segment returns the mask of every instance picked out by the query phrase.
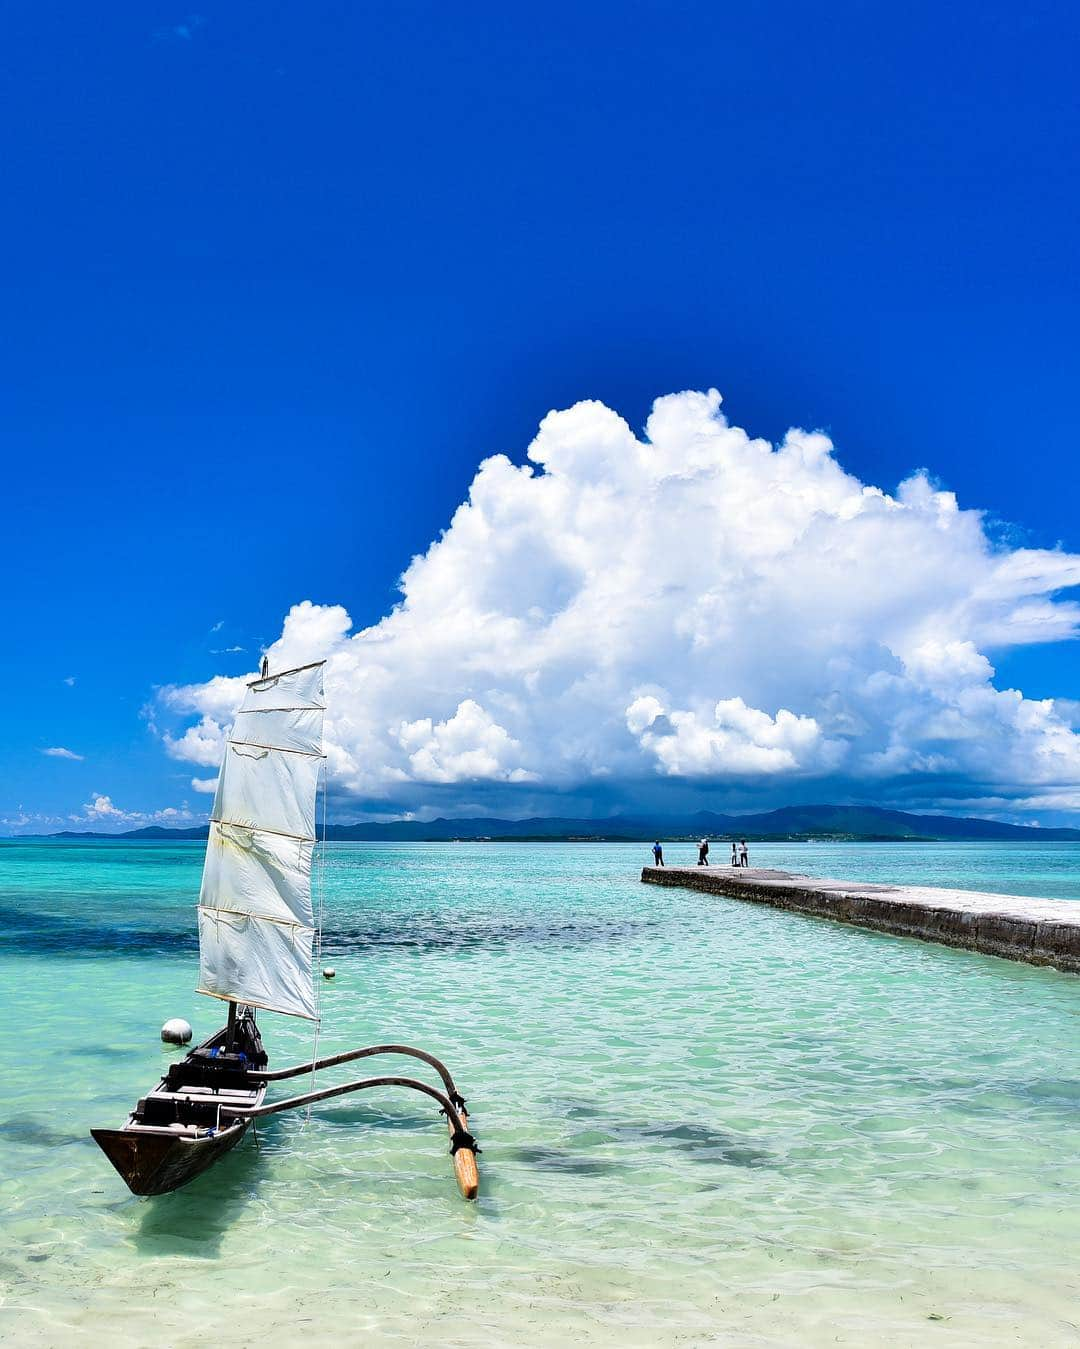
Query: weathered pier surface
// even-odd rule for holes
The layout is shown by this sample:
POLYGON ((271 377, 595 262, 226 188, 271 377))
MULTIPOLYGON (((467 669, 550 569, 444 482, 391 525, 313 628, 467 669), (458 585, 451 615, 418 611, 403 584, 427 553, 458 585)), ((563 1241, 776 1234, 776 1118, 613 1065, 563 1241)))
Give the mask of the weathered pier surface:
POLYGON ((904 935, 1030 963, 1050 965, 1065 971, 1080 972, 1080 902, 934 888, 843 882, 772 870, 718 866, 663 867, 645 866, 641 878, 644 883, 688 888, 848 923, 897 935, 904 935))

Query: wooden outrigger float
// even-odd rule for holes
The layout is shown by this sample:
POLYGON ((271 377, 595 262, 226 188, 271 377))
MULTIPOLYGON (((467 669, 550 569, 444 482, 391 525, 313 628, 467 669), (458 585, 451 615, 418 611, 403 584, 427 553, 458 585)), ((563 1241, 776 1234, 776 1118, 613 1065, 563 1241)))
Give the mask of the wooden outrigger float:
POLYGON ((311 974, 313 923, 310 883, 318 773, 322 760, 322 662, 269 676, 264 662, 262 677, 250 685, 227 744, 212 815, 199 908, 200 992, 228 1001, 228 1024, 171 1066, 156 1088, 141 1098, 121 1129, 92 1129, 91 1134, 130 1189, 141 1196, 172 1192, 208 1169, 239 1142, 255 1119, 363 1090, 394 1086, 419 1092, 434 1100, 446 1118, 456 1179, 463 1197, 474 1200, 479 1189, 478 1146, 470 1131, 466 1105, 445 1065, 425 1051, 400 1043, 379 1044, 271 1071, 256 1020, 256 1008, 317 1019, 318 1013, 311 974), (267 1085, 382 1054, 410 1057, 431 1066, 441 1080, 441 1090, 417 1078, 387 1075, 360 1079, 271 1102, 265 1100, 267 1085))

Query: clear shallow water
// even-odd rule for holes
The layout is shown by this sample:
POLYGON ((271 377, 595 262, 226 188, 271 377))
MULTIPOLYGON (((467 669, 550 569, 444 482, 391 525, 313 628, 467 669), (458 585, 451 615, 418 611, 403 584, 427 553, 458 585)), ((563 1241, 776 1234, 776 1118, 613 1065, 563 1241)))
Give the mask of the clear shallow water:
MULTIPOLYGON (((483 1198, 468 1206, 457 1196, 443 1132, 423 1098, 374 1092, 277 1119, 186 1191, 150 1201, 132 1198, 85 1134, 90 1125, 118 1123, 167 1061, 155 1037, 166 1016, 186 1015, 201 1037, 220 1022, 214 1004, 194 996, 193 910, 202 846, 9 842, 0 843, 0 1335, 21 1344, 274 1344, 306 1335, 313 1343, 584 1344, 890 1345, 1067 1344, 1079 1339, 1080 982, 1074 977, 637 881, 646 848, 634 845, 334 845, 329 851, 327 956, 339 975, 324 991, 323 1053, 399 1036, 443 1054, 463 1085, 482 1144, 483 1198)), ((773 845, 752 848, 754 862, 847 877, 1080 897, 1074 845, 773 845)), ((311 1048, 307 1027, 267 1015, 263 1029, 275 1064, 301 1060, 311 1048)), ((692 860, 686 845, 669 847, 669 861, 692 860)))
MULTIPOLYGON (((1080 900, 1080 843, 1017 844, 1013 843, 822 843, 812 844, 759 843, 750 847, 750 863, 838 879, 965 889, 987 892, 1080 900)), ((666 860, 679 864, 696 863, 696 849, 679 843, 666 849, 666 860)), ((714 862, 726 862, 728 855, 722 845, 716 845, 714 862)))

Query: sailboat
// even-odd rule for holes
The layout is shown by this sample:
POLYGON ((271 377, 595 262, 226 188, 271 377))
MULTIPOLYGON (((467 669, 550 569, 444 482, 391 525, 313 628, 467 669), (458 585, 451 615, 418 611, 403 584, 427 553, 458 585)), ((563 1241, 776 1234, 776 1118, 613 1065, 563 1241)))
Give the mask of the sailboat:
POLYGON ((254 1119, 365 1089, 401 1085, 435 1100, 446 1119, 455 1174, 462 1194, 470 1200, 478 1193, 477 1143, 470 1131, 466 1105, 445 1065, 427 1052, 398 1042, 375 1045, 271 1071, 255 1016, 262 1011, 319 1021, 312 959, 317 930, 312 901, 312 866, 317 846, 316 805, 323 764, 324 663, 318 662, 270 674, 265 659, 259 679, 250 682, 225 747, 213 806, 198 908, 200 959, 198 992, 227 1003, 227 1023, 169 1068, 156 1087, 139 1100, 120 1129, 93 1128, 90 1133, 134 1194, 155 1195, 176 1190, 213 1165, 241 1141, 254 1119), (389 1054, 410 1057, 433 1068, 441 1087, 411 1077, 385 1076, 362 1079, 271 1102, 265 1100, 269 1084, 363 1058, 389 1054))

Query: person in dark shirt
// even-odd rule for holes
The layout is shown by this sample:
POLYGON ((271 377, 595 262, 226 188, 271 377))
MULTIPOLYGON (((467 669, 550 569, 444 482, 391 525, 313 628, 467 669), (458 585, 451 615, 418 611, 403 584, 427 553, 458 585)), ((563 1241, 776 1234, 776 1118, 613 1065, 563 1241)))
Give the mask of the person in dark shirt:
POLYGON ((698 866, 708 866, 709 843, 708 840, 703 838, 699 844, 699 851, 698 866))

